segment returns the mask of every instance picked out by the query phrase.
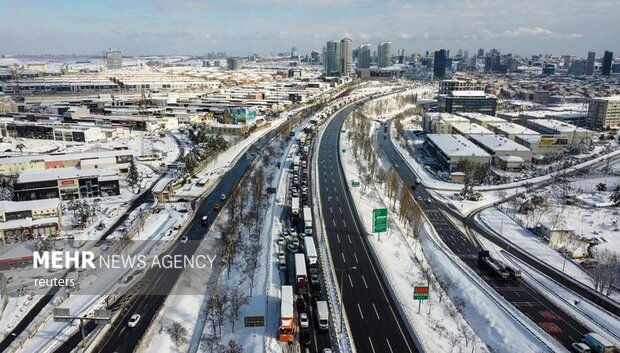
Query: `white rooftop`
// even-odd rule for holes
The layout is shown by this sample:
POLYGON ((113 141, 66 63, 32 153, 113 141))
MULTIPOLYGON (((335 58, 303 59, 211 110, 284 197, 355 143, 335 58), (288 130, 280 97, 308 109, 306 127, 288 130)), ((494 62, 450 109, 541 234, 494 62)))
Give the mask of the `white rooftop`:
POLYGON ((456 97, 486 97, 486 96, 485 92, 480 90, 481 91, 453 91, 451 92, 451 96, 456 97))
POLYGON ((488 153, 463 136, 458 134, 428 134, 427 139, 431 140, 433 144, 439 148, 442 152, 448 156, 468 156, 491 157, 488 153))
POLYGON ((464 135, 479 134, 493 134, 493 132, 486 128, 485 128, 478 124, 469 122, 455 122, 451 124, 452 128, 457 132, 464 135))
POLYGON ((59 207, 60 201, 57 197, 53 199, 32 200, 28 201, 0 201, 0 210, 2 210, 6 213, 25 211, 36 209, 40 209, 55 208, 59 207))
POLYGON ((133 151, 127 150, 116 150, 112 151, 88 152, 79 153, 53 154, 24 156, 5 157, 5 158, 0 157, 0 164, 7 163, 23 163, 40 160, 47 161, 53 161, 86 159, 107 158, 126 155, 131 155, 133 151))
POLYGON ((480 113, 474 112, 458 112, 457 115, 462 116, 470 119, 474 119, 478 121, 491 122, 506 122, 506 120, 495 116, 480 113))
POLYGON ((514 151, 525 152, 530 150, 526 147, 521 145, 505 137, 498 135, 470 135, 469 137, 473 140, 479 144, 488 148, 493 151, 514 151))
POLYGON ((620 101, 620 95, 616 95, 612 96, 606 97, 600 97, 594 98, 591 100, 608 101, 620 101))
POLYGON ((540 135, 540 133, 526 127, 518 124, 505 122, 506 123, 489 123, 488 126, 492 127, 503 133, 515 135, 540 135))
POLYGON ((575 126, 575 125, 570 124, 560 121, 552 119, 537 119, 528 121, 530 124, 555 130, 555 131, 560 132, 570 133, 575 132, 588 132, 589 130, 575 126))
POLYGON ((54 168, 56 169, 38 170, 26 170, 20 173, 17 182, 20 183, 53 180, 58 180, 74 178, 109 176, 113 176, 117 175, 117 171, 113 169, 89 169, 67 168, 54 168))

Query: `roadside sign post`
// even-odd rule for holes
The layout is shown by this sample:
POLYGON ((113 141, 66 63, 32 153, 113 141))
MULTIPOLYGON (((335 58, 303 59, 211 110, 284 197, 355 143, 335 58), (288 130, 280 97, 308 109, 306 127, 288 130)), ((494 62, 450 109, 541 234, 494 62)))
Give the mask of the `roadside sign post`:
POLYGON ((415 286, 414 289, 413 300, 418 300, 419 304, 418 309, 418 315, 420 312, 421 304, 422 300, 428 300, 429 296, 429 287, 427 286, 415 286))
POLYGON ((380 208, 378 209, 374 209, 373 212, 373 233, 378 233, 378 238, 380 235, 380 233, 388 231, 387 230, 387 219, 388 215, 387 208, 380 208))
POLYGON ((351 186, 354 187, 359 187, 360 185, 360 181, 358 180, 352 180, 351 182, 351 186))

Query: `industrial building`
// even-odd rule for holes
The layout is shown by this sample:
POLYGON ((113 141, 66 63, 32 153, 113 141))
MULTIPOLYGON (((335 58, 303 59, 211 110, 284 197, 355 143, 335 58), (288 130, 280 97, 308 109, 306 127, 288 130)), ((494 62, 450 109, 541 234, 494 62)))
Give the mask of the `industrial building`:
POLYGON ((467 123, 470 121, 466 118, 462 117, 452 114, 448 113, 426 112, 422 115, 422 126, 424 130, 429 133, 442 134, 447 134, 452 132, 452 123, 467 123))
POLYGON ((443 80, 439 82, 439 88, 438 95, 444 94, 448 94, 455 91, 484 91, 484 86, 479 82, 472 80, 443 80))
POLYGON ((493 157, 492 164, 505 170, 516 170, 530 165, 532 158, 532 151, 528 148, 505 137, 497 135, 469 135, 470 139, 493 157))
POLYGON ((493 123, 503 123, 507 122, 506 120, 501 118, 485 114, 480 113, 468 112, 458 112, 457 115, 462 116, 468 119, 472 122, 477 124, 487 129, 488 124, 493 123))
POLYGON ((426 137, 426 142, 449 171, 456 171, 462 162, 468 162, 474 164, 483 165, 491 163, 491 155, 489 154, 462 135, 454 134, 428 134, 426 137))
POLYGON ((89 169, 67 168, 58 168, 56 169, 23 171, 19 176, 14 186, 15 194, 15 198, 20 201, 36 200, 58 198, 62 200, 67 200, 83 198, 112 196, 120 194, 119 178, 115 169, 89 169))
POLYGON ((533 119, 528 121, 527 126, 546 135, 556 135, 567 140, 568 144, 572 145, 584 143, 588 143, 592 139, 593 133, 592 131, 569 124, 561 121, 550 119, 533 119))
POLYGON ((451 133, 457 133, 465 136, 474 135, 474 134, 478 135, 482 134, 491 135, 495 134, 493 132, 475 123, 469 122, 453 122, 449 125, 451 125, 451 133))
POLYGON ((487 127, 491 130, 497 134, 504 136, 511 140, 515 140, 515 136, 540 136, 540 133, 521 125, 513 123, 505 122, 503 123, 490 123, 487 127))

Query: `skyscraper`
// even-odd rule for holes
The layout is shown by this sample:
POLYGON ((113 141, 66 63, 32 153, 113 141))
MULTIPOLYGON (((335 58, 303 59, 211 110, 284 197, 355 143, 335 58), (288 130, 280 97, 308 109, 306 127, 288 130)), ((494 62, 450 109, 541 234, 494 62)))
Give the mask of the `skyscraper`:
POLYGON ((291 58, 296 58, 298 55, 297 48, 293 46, 291 50, 291 58))
POLYGON ((122 69, 122 54, 120 50, 121 49, 109 49, 106 54, 106 60, 107 68, 110 69, 122 69))
POLYGON ((586 75, 593 75, 594 71, 595 53, 596 52, 588 52, 587 59, 586 67, 585 72, 586 75))
POLYGON ((403 48, 399 48, 397 54, 398 58, 398 62, 399 64, 403 64, 405 59, 405 49, 403 48))
POLYGON ((391 65, 391 43, 392 42, 388 41, 387 42, 383 42, 378 45, 378 50, 377 61, 378 67, 386 67, 391 65))
POLYGON ((358 64, 358 68, 362 69, 366 69, 370 68, 371 62, 371 51, 372 47, 371 44, 364 44, 360 46, 359 51, 358 64))
POLYGON ((343 75, 349 75, 353 72, 352 51, 352 42, 350 38, 343 38, 340 43, 340 73, 343 75))
POLYGON ((324 59, 325 74, 328 76, 335 76, 340 74, 340 43, 336 41, 328 41, 326 44, 324 59))
POLYGON ((613 57, 613 52, 607 51, 605 51, 602 62, 601 70, 601 74, 607 76, 609 76, 611 72, 611 68, 613 57))
POLYGON ((479 50, 478 48, 478 55, 476 55, 480 58, 484 57, 485 51, 484 53, 484 49, 480 48, 479 50))
POLYGON ((434 52, 434 77, 437 78, 442 78, 445 76, 446 64, 446 51, 443 49, 434 52))

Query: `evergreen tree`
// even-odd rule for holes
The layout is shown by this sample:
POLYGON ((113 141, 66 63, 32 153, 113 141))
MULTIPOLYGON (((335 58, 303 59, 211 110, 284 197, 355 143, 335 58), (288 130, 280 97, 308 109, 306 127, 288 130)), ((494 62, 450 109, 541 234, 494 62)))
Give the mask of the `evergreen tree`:
POLYGON ((619 206, 620 204, 620 185, 616 185, 611 196, 610 197, 610 202, 611 200, 614 204, 614 206, 619 206))
POLYGON ((129 170, 128 169, 127 179, 126 179, 129 186, 134 187, 138 182, 138 173, 137 168, 133 160, 133 158, 130 163, 129 170))

